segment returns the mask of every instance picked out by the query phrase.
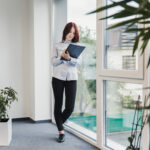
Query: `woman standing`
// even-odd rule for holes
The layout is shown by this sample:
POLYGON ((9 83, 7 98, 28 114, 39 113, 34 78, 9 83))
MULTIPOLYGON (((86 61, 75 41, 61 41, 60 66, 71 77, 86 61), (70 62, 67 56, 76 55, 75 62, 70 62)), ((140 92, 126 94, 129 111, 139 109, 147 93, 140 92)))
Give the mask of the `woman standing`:
POLYGON ((59 43, 55 44, 53 52, 52 60, 53 68, 52 85, 54 96, 55 101, 54 110, 54 115, 59 134, 57 141, 60 142, 64 142, 65 140, 65 136, 63 124, 69 118, 72 113, 74 109, 76 95, 77 87, 78 74, 77 73, 77 66, 80 62, 80 58, 76 59, 71 57, 68 52, 64 52, 70 43, 74 44, 78 44, 79 40, 79 32, 78 28, 76 24, 72 22, 71 22, 67 24, 66 25, 63 31, 62 41, 59 43), (64 89, 65 91, 65 108, 62 112, 63 97, 64 89), (63 60, 60 58, 64 58, 63 60))

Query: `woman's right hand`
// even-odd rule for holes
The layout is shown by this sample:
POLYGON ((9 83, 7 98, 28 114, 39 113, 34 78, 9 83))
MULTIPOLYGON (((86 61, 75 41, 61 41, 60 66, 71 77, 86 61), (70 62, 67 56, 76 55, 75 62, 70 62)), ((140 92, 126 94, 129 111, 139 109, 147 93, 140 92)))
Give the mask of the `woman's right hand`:
POLYGON ((65 59, 65 53, 66 49, 65 48, 62 52, 61 57, 64 57, 65 59))
POLYGON ((71 58, 69 54, 66 50, 67 49, 63 50, 61 57, 62 57, 68 60, 71 60, 71 58))

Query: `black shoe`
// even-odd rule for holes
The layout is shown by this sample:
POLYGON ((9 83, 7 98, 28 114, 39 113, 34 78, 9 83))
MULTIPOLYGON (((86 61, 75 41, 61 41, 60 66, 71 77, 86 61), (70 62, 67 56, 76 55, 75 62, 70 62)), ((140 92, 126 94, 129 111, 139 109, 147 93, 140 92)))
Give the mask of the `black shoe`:
POLYGON ((59 143, 66 141, 65 140, 65 134, 59 134, 59 136, 57 140, 59 143))

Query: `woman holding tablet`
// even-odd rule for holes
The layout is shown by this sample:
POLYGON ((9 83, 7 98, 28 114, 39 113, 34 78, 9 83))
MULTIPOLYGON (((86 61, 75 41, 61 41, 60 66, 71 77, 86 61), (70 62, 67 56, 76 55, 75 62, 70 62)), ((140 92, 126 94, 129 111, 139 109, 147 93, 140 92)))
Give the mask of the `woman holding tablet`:
POLYGON ((65 28, 64 28, 62 37, 62 41, 54 45, 52 60, 53 69, 52 84, 55 102, 54 107, 54 115, 59 134, 57 141, 60 142, 64 142, 65 140, 65 136, 63 124, 69 118, 72 113, 74 109, 76 95, 77 87, 77 82, 78 78, 77 67, 80 63, 80 57, 78 58, 72 58, 67 51, 65 52, 66 49, 70 43, 77 44, 78 44, 79 40, 79 32, 78 28, 76 24, 72 22, 71 22, 67 24, 66 24, 65 28), (63 94, 65 90, 65 108, 62 112, 63 97, 63 94), (60 59, 63 58, 65 59, 60 59))

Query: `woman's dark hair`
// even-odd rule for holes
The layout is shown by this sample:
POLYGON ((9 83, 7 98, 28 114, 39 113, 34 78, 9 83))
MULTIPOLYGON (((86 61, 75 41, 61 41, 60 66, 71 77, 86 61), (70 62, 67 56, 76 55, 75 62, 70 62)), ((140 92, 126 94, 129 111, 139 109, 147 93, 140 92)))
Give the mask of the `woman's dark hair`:
POLYGON ((77 43, 75 42, 79 42, 79 32, 78 28, 76 24, 72 22, 68 22, 70 23, 67 23, 63 31, 62 42, 64 42, 66 38, 66 35, 70 32, 72 27, 74 27, 75 31, 75 35, 73 39, 72 38, 72 42, 77 43))

